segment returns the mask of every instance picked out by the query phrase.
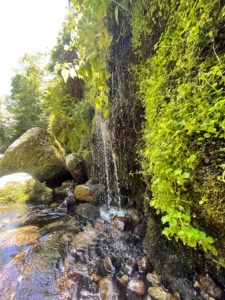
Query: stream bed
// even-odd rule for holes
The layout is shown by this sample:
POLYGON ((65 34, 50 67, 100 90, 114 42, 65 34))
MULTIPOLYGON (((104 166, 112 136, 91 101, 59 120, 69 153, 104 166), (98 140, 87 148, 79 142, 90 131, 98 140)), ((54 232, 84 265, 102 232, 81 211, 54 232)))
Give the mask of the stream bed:
MULTIPOLYGON (((150 299, 171 300, 177 300, 184 299, 175 291, 168 291, 160 282, 160 277, 154 272, 154 268, 149 257, 144 252, 142 245, 146 226, 144 217, 139 215, 135 209, 120 209, 103 205, 97 205, 89 203, 80 203, 71 198, 71 190, 66 197, 48 204, 0 203, 0 300, 71 300, 75 299, 128 300, 150 299)), ((201 297, 198 290, 192 294, 195 299, 213 299, 209 295, 217 295, 220 300, 221 290, 206 276, 202 276, 199 281, 208 283, 201 297)))

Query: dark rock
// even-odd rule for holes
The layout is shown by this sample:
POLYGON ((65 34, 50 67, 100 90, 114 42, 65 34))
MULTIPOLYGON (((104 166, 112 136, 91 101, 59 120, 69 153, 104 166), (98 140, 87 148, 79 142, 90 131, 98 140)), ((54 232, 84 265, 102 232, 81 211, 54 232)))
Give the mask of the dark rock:
POLYGON ((53 192, 53 196, 55 200, 60 200, 58 199, 63 200, 66 196, 67 198, 68 194, 67 191, 63 188, 62 187, 59 187, 55 188, 53 192))
POLYGON ((137 210, 135 209, 131 209, 127 210, 127 216, 129 217, 132 224, 132 227, 135 227, 139 225, 141 221, 141 219, 137 210))
POLYGON ((85 162, 82 156, 75 153, 73 153, 66 156, 66 166, 68 170, 74 179, 77 183, 83 183, 87 181, 87 177, 85 169, 85 162))
POLYGON ((99 212, 99 208, 93 205, 94 204, 87 203, 83 203, 85 204, 81 204, 76 207, 75 210, 77 214, 84 218, 90 219, 92 220, 98 218, 100 213, 99 212))
POLYGON ((74 190, 74 194, 75 198, 81 201, 92 202, 97 202, 100 198, 103 192, 103 190, 101 186, 96 184, 95 185, 89 183, 85 184, 76 186, 74 190))
POLYGON ((218 287, 214 281, 208 274, 204 275, 200 274, 198 274, 194 277, 195 285, 195 286, 206 293, 210 296, 216 299, 221 299, 222 295, 222 291, 220 287, 218 287))
POLYGON ((149 283, 150 282, 153 286, 157 286, 160 285, 160 278, 157 274, 153 273, 148 273, 146 277, 149 283))
POLYGON ((113 263, 111 258, 110 257, 106 257, 105 259, 104 257, 103 263, 104 269, 109 273, 110 273, 114 274, 116 270, 116 269, 113 263))
POLYGON ((121 300, 121 296, 120 291, 116 283, 111 276, 110 276, 103 278, 100 282, 100 299, 103 300, 121 300))
POLYGON ((144 273, 148 271, 153 270, 153 266, 148 256, 143 256, 137 263, 139 272, 142 273, 144 273))
POLYGON ((133 278, 129 281, 128 285, 128 289, 138 295, 144 295, 146 291, 146 287, 144 281, 137 278, 133 278))

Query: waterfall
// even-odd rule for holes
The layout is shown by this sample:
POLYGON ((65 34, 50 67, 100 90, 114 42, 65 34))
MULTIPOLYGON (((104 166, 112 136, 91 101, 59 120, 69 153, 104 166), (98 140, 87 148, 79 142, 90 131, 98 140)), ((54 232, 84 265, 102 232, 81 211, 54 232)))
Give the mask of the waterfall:
POLYGON ((99 182, 106 186, 106 199, 108 208, 111 206, 112 202, 121 208, 121 197, 119 181, 118 170, 116 155, 113 150, 112 144, 109 131, 107 125, 106 120, 102 117, 100 113, 96 112, 96 137, 97 135, 96 143, 97 141, 96 150, 94 155, 97 159, 97 168, 98 172, 96 172, 98 177, 99 182))

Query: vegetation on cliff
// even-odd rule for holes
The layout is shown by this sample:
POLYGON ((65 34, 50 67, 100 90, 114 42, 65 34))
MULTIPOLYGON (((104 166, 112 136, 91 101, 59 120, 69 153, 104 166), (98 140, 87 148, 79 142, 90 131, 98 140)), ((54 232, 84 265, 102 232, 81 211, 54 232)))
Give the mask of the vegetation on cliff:
MULTIPOLYGON (((63 145, 67 152, 82 152, 86 154, 90 148, 91 135, 95 124, 95 112, 99 110, 106 119, 110 115, 113 104, 110 95, 113 80, 110 73, 110 52, 115 45, 126 36, 123 18, 127 20, 132 32, 132 42, 135 59, 134 64, 125 66, 137 80, 138 90, 133 96, 141 100, 145 110, 145 121, 143 125, 143 147, 136 159, 142 164, 142 173, 147 185, 147 200, 162 217, 162 221, 165 225, 163 232, 169 239, 174 238, 193 248, 199 246, 215 255, 222 248, 225 238, 223 230, 225 222, 224 183, 225 166, 224 161, 225 156, 224 83, 224 37, 225 7, 223 1, 214 0, 210 1, 199 0, 195 1, 132 0, 71 0, 71 8, 64 24, 56 46, 52 51, 48 72, 50 79, 42 79, 41 102, 34 100, 35 108, 43 111, 51 131, 63 145), (115 26, 118 30, 116 39, 112 30, 115 26)), ((26 85, 30 75, 26 74, 25 78, 19 73, 13 78, 12 100, 19 105, 14 111, 16 123, 21 130, 26 127, 21 123, 27 120, 20 117, 20 108, 23 102, 18 94, 24 82, 24 92, 33 85, 26 85)), ((37 95, 41 85, 37 82, 37 95)), ((32 81, 39 81, 39 76, 32 81)))

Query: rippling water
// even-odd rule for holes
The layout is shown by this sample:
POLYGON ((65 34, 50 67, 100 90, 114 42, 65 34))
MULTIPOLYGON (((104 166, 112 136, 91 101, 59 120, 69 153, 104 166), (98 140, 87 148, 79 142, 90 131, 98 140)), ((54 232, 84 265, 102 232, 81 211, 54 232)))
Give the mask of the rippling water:
POLYGON ((136 234, 129 232, 120 232, 113 227, 112 218, 116 215, 124 215, 113 208, 109 211, 102 206, 93 218, 80 217, 75 211, 79 204, 74 205, 68 210, 63 205, 53 208, 43 205, 14 204, 0 205, 0 299, 15 299, 20 300, 32 299, 36 300, 43 299, 99 299, 98 292, 98 285, 90 280, 90 274, 96 273, 107 276, 102 264, 104 257, 111 257, 114 261, 116 275, 123 275, 121 267, 125 262, 142 255, 141 242, 136 234))

